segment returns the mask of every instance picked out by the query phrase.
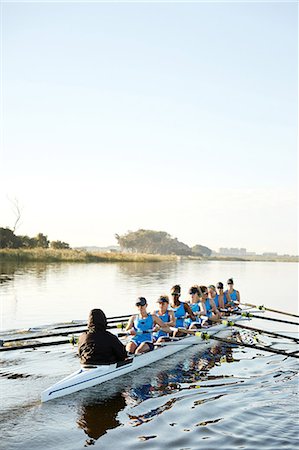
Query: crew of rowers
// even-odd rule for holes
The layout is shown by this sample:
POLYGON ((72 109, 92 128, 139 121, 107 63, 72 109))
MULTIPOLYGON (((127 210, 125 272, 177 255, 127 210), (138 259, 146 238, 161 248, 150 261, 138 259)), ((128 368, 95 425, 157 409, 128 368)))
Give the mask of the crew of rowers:
POLYGON ((190 300, 185 302, 180 300, 181 294, 181 289, 180 285, 174 285, 171 289, 170 298, 166 295, 161 295, 157 301, 159 307, 151 314, 147 312, 147 300, 143 297, 139 297, 135 304, 138 312, 129 319, 126 329, 132 337, 126 346, 127 353, 132 354, 141 354, 153 350, 155 345, 184 335, 186 330, 194 330, 204 327, 221 320, 222 316, 238 307, 240 303, 240 292, 234 289, 233 278, 227 280, 227 290, 224 291, 224 287, 222 282, 218 282, 215 288, 215 285, 203 286, 193 285, 189 290, 190 300))

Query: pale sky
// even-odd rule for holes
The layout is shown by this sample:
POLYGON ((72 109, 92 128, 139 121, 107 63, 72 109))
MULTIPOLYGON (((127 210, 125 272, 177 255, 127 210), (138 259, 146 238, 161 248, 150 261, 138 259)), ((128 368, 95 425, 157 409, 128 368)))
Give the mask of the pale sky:
POLYGON ((203 244, 217 251, 219 247, 245 247, 250 251, 298 254, 297 242, 298 18, 296 2, 59 2, 21 2, 1 1, 1 8, 1 76, 1 135, 0 226, 12 227, 15 219, 11 199, 17 198, 22 210, 21 222, 16 233, 33 236, 42 231, 51 240, 64 240, 72 246, 93 245, 115 245, 114 235, 141 228, 166 231, 188 245, 203 244))

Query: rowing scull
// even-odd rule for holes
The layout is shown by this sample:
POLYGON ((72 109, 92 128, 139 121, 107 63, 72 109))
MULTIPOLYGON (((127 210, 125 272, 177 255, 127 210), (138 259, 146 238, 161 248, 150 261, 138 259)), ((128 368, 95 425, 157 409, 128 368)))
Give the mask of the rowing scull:
MULTIPOLYGON (((152 351, 136 356, 131 357, 123 361, 109 365, 89 366, 82 366, 80 369, 43 391, 41 395, 41 401, 44 402, 60 397, 68 395, 84 389, 92 387, 123 375, 156 362, 192 345, 197 344, 205 347, 209 345, 206 341, 200 340, 197 335, 191 335, 179 339, 180 345, 177 345, 177 341, 166 342, 152 351)), ((226 334, 230 330, 225 322, 210 327, 208 328, 210 336, 220 333, 226 334)), ((241 319, 241 316, 233 316, 229 319, 236 320, 241 319)))

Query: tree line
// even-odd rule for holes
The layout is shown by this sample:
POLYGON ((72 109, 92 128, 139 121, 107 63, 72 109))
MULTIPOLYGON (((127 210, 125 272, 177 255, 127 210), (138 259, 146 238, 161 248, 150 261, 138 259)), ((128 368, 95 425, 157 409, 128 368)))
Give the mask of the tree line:
POLYGON ((123 235, 116 234, 115 237, 122 251, 167 255, 172 254, 186 256, 190 255, 199 256, 211 256, 212 250, 205 246, 198 244, 192 247, 191 247, 175 238, 171 237, 171 235, 166 232, 140 229, 134 232, 130 231, 123 235))
POLYGON ((42 233, 38 233, 36 237, 30 237, 26 235, 16 235, 13 230, 8 228, 4 228, 0 227, 0 248, 10 248, 14 249, 23 248, 27 249, 38 248, 47 248, 51 247, 53 249, 69 249, 70 247, 68 243, 59 240, 53 241, 48 240, 48 237, 42 233))
MULTIPOLYGON (((121 251, 128 252, 150 254, 170 255, 172 254, 184 256, 211 256, 212 250, 207 247, 199 244, 191 247, 175 238, 166 232, 162 231, 140 229, 136 231, 129 231, 123 235, 116 234, 115 237, 120 247, 121 251)), ((26 235, 16 235, 14 231, 8 228, 0 228, 0 248, 7 248, 16 249, 21 248, 25 249, 42 248, 63 249, 69 249, 70 247, 68 243, 59 240, 53 241, 48 240, 48 237, 42 233, 38 233, 36 237, 30 237, 26 235)))

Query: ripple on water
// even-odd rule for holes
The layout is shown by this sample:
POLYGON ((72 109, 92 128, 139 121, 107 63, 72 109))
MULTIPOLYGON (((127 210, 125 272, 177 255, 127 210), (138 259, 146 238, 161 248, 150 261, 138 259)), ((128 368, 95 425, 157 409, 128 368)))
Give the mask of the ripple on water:
MULTIPOLYGON (((294 400, 298 393, 298 365, 293 361, 274 356, 262 356, 257 359, 255 354, 251 361, 252 367, 248 366, 246 372, 246 378, 241 379, 237 377, 245 373, 244 363, 248 363, 248 358, 251 352, 245 352, 245 362, 240 359, 240 367, 234 367, 235 375, 221 373, 222 379, 228 378, 234 381, 229 383, 210 383, 217 378, 217 373, 230 370, 229 365, 211 366, 209 380, 204 376, 205 380, 195 389, 191 388, 187 394, 187 383, 186 374, 181 376, 184 380, 184 389, 180 384, 175 392, 169 393, 162 399, 153 397, 147 398, 135 406, 127 407, 119 416, 126 429, 125 435, 129 441, 122 442, 130 448, 139 448, 134 443, 138 437, 134 429, 135 425, 128 421, 133 415, 144 435, 149 434, 155 430, 157 441, 167 448, 176 449, 186 448, 210 450, 219 447, 223 450, 235 448, 272 450, 281 448, 294 450, 298 444, 298 413, 297 404, 294 400), (279 377, 276 371, 279 366, 279 377)), ((146 448, 157 449, 160 445, 152 442, 146 448)), ((113 437, 107 435, 102 442, 109 445, 109 440, 113 437)), ((116 437, 119 430, 114 430, 112 434, 116 437)), ((240 356, 240 349, 235 352, 240 356)))
MULTIPOLYGON (((295 450, 298 445, 297 425, 298 365, 296 361, 278 356, 258 356, 253 351, 225 346, 216 346, 202 354, 191 349, 175 359, 171 358, 160 363, 97 387, 37 407, 32 405, 6 418, 4 430, 13 444, 5 449, 17 450, 22 448, 53 450, 77 450, 93 445, 97 448, 114 449, 121 444, 121 449, 169 449, 214 450, 218 447, 224 450, 235 448, 273 450, 295 450)), ((38 375, 36 364, 42 352, 33 354, 31 363, 19 361, 15 373, 27 373, 29 366, 31 375, 38 375)), ((33 376, 26 379, 9 380, 4 378, 4 382, 32 383, 39 392, 41 384, 50 382, 41 376, 36 381, 33 376)), ((67 357, 68 365, 74 364, 71 354, 67 357)), ((53 362, 61 356, 59 352, 51 357, 53 362)), ((3 373, 14 373, 10 369, 3 373)))

